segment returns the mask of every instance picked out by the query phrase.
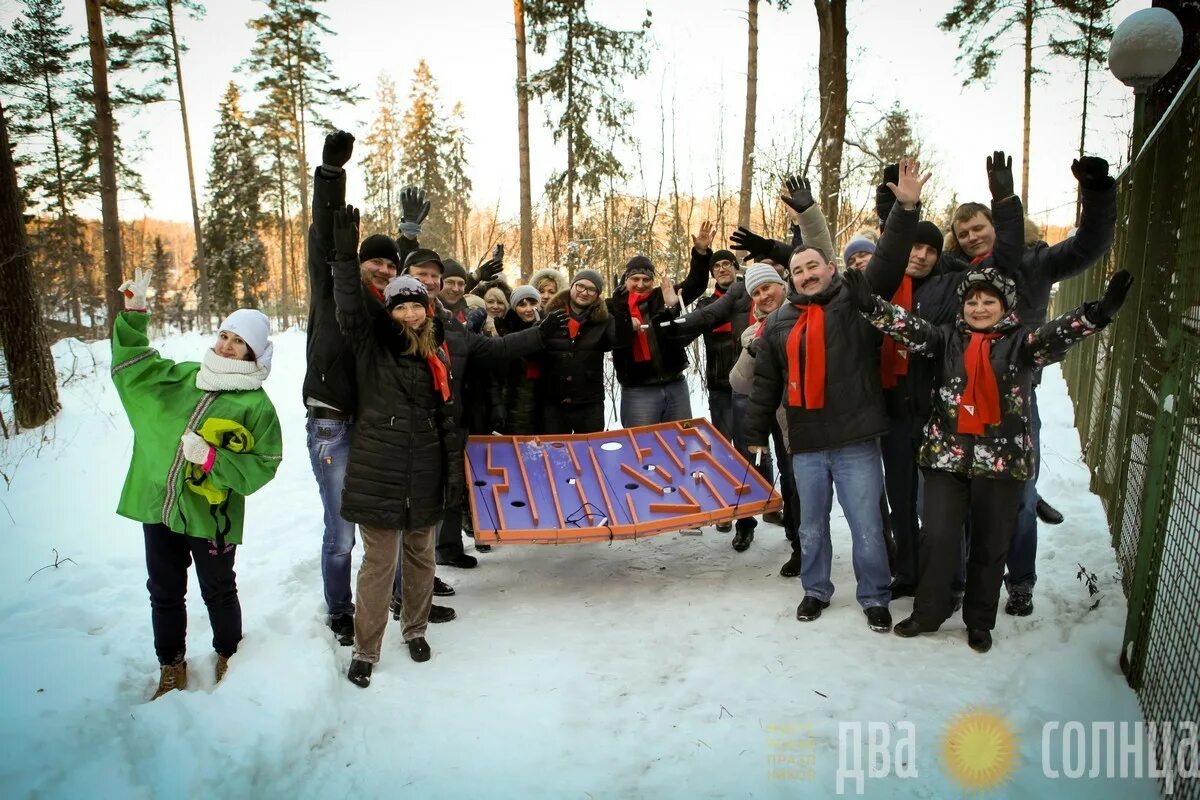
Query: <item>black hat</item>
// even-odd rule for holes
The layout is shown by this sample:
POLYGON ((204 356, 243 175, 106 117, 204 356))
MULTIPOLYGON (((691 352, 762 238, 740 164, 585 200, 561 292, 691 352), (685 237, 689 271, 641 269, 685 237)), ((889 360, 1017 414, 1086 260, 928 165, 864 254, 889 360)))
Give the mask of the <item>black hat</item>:
POLYGON ((404 261, 404 271, 407 272, 411 267, 427 263, 435 263, 440 272, 445 272, 445 267, 440 257, 435 251, 423 248, 419 248, 410 252, 404 261))
POLYGON ((923 220, 917 224, 914 242, 928 245, 934 248, 940 257, 942 253, 944 242, 944 236, 938 227, 933 223, 927 220, 923 220))
POLYGON ((731 251, 722 249, 713 252, 710 257, 708 263, 710 274, 713 267, 720 261, 728 261, 732 262, 735 273, 739 262, 737 258, 731 251))
POLYGON ((461 278, 465 281, 468 277, 465 269, 460 263, 453 259, 448 258, 443 261, 443 271, 442 275, 443 279, 447 278, 456 277, 461 278))
POLYGON ((622 280, 634 274, 643 274, 653 278, 656 276, 656 271, 654 266, 650 259, 643 255, 638 255, 629 260, 622 275, 622 280))
POLYGON ((383 259, 389 261, 398 268, 401 261, 397 244, 393 238, 384 234, 375 234, 368 237, 361 242, 358 255, 360 263, 373 259, 383 259))

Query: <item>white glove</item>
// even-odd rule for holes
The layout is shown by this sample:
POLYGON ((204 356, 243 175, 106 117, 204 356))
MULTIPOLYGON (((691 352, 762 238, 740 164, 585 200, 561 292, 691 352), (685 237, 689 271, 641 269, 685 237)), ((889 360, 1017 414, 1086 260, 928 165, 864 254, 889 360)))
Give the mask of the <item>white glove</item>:
POLYGON ((206 463, 213 448, 207 441, 193 431, 188 430, 181 437, 183 455, 191 463, 202 466, 206 463))
POLYGON ((125 298, 125 309, 133 311, 145 311, 147 307, 147 293, 154 270, 137 268, 134 280, 127 280, 118 287, 118 291, 122 292, 125 298))

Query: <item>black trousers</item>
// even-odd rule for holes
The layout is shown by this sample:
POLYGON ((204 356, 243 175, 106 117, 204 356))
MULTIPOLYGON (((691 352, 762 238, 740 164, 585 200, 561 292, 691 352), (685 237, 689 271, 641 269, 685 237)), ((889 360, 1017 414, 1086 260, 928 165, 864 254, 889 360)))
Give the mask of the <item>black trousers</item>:
POLYGON ((791 545, 793 553, 800 554, 799 530, 801 513, 799 496, 792 467, 792 462, 782 430, 777 421, 772 420, 771 437, 779 473, 779 489, 784 502, 783 511, 785 535, 791 545))
POLYGON ((242 621, 234 568, 236 546, 227 544, 219 553, 213 541, 174 532, 162 524, 143 524, 148 577, 147 588, 150 594, 155 650, 161 664, 175 663, 184 657, 187 624, 186 603, 188 568, 193 560, 213 633, 212 646, 218 654, 228 657, 234 654, 242 637, 242 621))
POLYGON ((543 408, 542 434, 582 434, 600 432, 605 430, 604 402, 573 405, 547 403, 543 408))
POLYGON ((923 516, 919 555, 919 577, 913 616, 927 627, 938 627, 953 614, 952 585, 961 554, 963 524, 969 517, 971 540, 966 571, 966 585, 962 616, 967 628, 990 630, 994 628, 1007 554, 1025 485, 1024 480, 972 478, 944 471, 923 469, 924 485, 923 516))

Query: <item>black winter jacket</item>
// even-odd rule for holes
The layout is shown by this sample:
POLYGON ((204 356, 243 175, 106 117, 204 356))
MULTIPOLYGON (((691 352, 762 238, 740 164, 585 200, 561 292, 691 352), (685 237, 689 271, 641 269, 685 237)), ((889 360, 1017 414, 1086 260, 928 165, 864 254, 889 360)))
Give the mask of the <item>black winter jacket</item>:
POLYGON ((629 293, 622 285, 607 301, 609 312, 615 321, 616 345, 613 352, 613 359, 616 375, 621 386, 637 387, 667 384, 679 378, 689 364, 684 346, 673 336, 660 332, 660 324, 678 318, 682 303, 670 308, 665 306, 661 288, 654 288, 647 299, 639 303, 643 323, 649 326, 645 331, 651 357, 646 361, 636 361, 634 355, 634 336, 632 328, 632 316, 628 305, 629 293))
MULTIPOLYGON (((463 446, 455 420, 453 399, 448 404, 434 388, 431 370, 422 357, 401 355, 404 340, 388 315, 381 310, 371 314, 364 302, 357 261, 334 263, 334 293, 338 322, 354 353, 359 394, 342 499, 342 516, 349 521, 368 526, 393 529, 413 529, 435 524, 442 518, 444 507, 460 502, 464 489, 463 446)), ((439 346, 442 338, 441 321, 433 319, 439 346)))
MULTIPOLYGON (((614 321, 603 299, 597 299, 575 338, 571 338, 567 327, 558 330, 547 339, 542 361, 542 376, 538 383, 538 397, 543 406, 560 405, 570 407, 604 402, 604 354, 615 347, 617 339, 614 321)), ((546 314, 561 309, 569 309, 569 289, 563 289, 547 303, 546 314)))
MULTIPOLYGON (((500 430, 507 435, 532 435, 540 432, 540 411, 537 401, 538 388, 543 359, 539 353, 528 357, 510 360, 505 371, 496 377, 496 383, 502 387, 503 422, 500 430)), ((499 336, 508 336, 528 329, 538 322, 525 323, 511 307, 504 316, 495 322, 499 336)))
MULTIPOLYGON (((693 311, 666 330, 680 339, 682 344, 687 344, 700 334, 704 336, 706 365, 705 382, 709 391, 730 391, 729 374, 741 353, 740 337, 749 320, 751 304, 742 284, 741 301, 734 301, 731 317, 706 326, 700 321, 706 319, 700 312, 714 305, 743 280, 739 276, 727 287, 715 287, 713 293, 699 298, 693 311), (730 330, 717 332, 713 329, 730 324, 730 330)), ((680 289, 680 295, 686 305, 698 286, 702 292, 707 285, 709 275, 708 264, 710 253, 701 254, 693 247, 691 254, 691 268, 680 289)))

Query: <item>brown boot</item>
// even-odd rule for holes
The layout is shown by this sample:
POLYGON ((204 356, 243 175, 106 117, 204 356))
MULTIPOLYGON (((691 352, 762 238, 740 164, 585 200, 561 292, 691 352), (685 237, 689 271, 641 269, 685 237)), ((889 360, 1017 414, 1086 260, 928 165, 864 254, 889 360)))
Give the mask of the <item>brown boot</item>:
POLYGON ((228 669, 229 658, 225 656, 218 654, 215 670, 215 680, 217 684, 223 679, 228 669))
POLYGON ((160 681, 156 691, 151 699, 156 700, 168 692, 177 689, 187 689, 187 671, 186 662, 180 661, 174 664, 160 665, 160 681))

